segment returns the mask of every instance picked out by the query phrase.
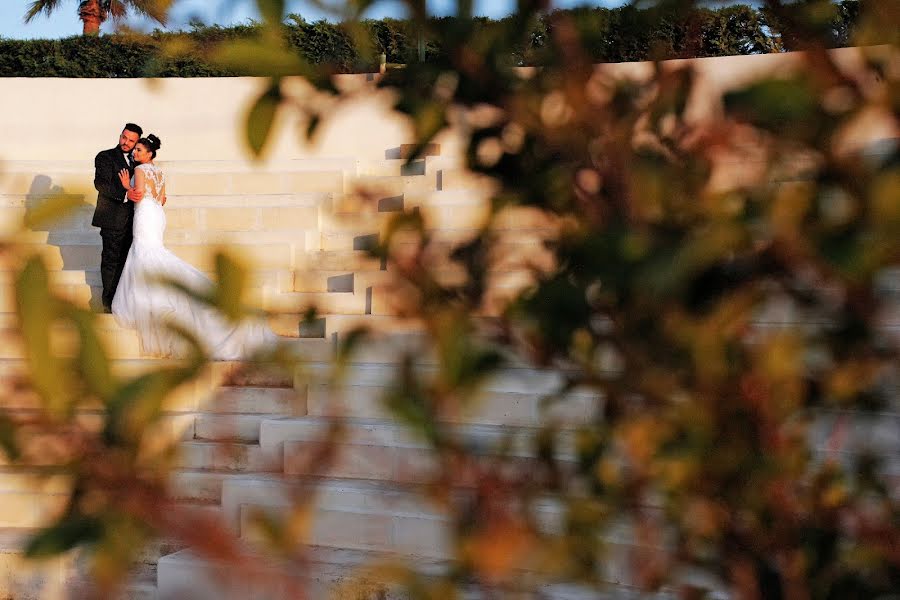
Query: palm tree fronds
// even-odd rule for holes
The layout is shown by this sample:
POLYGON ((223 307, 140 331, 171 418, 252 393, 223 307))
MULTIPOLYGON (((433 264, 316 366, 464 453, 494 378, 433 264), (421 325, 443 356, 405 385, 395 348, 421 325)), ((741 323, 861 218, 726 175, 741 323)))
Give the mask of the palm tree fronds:
POLYGON ((24 22, 27 23, 31 22, 36 16, 43 12, 48 16, 56 9, 59 4, 60 0, 34 0, 30 5, 24 17, 24 22))
POLYGON ((127 6, 120 0, 107 0, 105 3, 111 17, 115 20, 120 20, 127 16, 127 6))
POLYGON ((174 0, 111 0, 116 4, 127 4, 134 8, 137 12, 150 17, 165 26, 167 19, 169 10, 174 0))

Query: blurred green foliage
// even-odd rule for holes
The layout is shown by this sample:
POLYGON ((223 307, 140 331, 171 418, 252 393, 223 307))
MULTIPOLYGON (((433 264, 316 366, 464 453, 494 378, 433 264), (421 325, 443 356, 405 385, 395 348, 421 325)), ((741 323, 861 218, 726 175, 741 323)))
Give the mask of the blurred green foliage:
MULTIPOLYGON (((618 62, 670 58, 758 54, 798 48, 781 32, 789 14, 739 5, 716 8, 684 8, 676 3, 642 9, 629 5, 618 8, 579 8, 536 15, 524 24, 511 17, 498 20, 479 18, 471 20, 473 31, 483 32, 484 36, 502 36, 511 26, 523 27, 514 44, 501 51, 517 65, 543 64, 545 44, 553 34, 552 28, 564 17, 575 23, 583 50, 593 62, 618 62)), ((96 38, 75 37, 59 40, 0 40, 0 76, 51 77, 209 77, 254 74, 238 64, 222 65, 207 56, 211 48, 220 43, 255 40, 265 30, 262 22, 227 27, 195 25, 187 32, 124 33, 96 38)), ((419 28, 414 20, 384 19, 339 24, 325 21, 310 22, 292 13, 281 22, 280 33, 287 45, 306 63, 323 66, 334 72, 377 72, 380 52, 385 54, 388 63, 406 64, 418 61, 419 28)), ((844 0, 823 16, 816 32, 831 47, 848 46, 860 12, 858 0, 844 0)), ((425 29, 434 32, 425 39, 425 60, 441 62, 456 49, 447 33, 455 27, 454 17, 429 18, 425 29)))
MULTIPOLYGON (((645 10, 545 12, 546 2, 519 1, 518 12, 495 25, 469 18, 426 20, 421 1, 407 4, 429 42, 429 60, 386 73, 377 86, 394 94, 396 111, 410 118, 418 154, 452 125, 463 134, 465 166, 493 184, 488 220, 467 239, 446 247, 414 209, 397 215, 373 252, 397 278, 401 314, 418 320, 425 337, 400 363, 383 403, 427 443, 438 468, 419 491, 447 514, 454 567, 442 573, 393 572, 412 598, 453 598, 475 590, 490 598, 560 582, 601 589, 618 580, 640 594, 668 591, 685 600, 726 592, 737 598, 888 598, 900 588, 900 505, 897 494, 895 439, 870 434, 866 422, 896 419, 900 348, 896 335, 897 274, 900 268, 900 152, 895 138, 876 148, 868 144, 900 128, 899 13, 895 3, 767 2, 764 10, 694 10, 690 3, 665 2, 645 10), (528 435, 528 456, 516 455, 507 439, 485 454, 448 426, 507 364, 525 365, 559 374, 560 389, 546 399, 545 422, 528 435), (804 48, 793 71, 732 88, 703 119, 689 114, 699 79, 691 64, 651 63, 646 77, 621 77, 594 61, 804 48), (501 307, 490 305, 491 278, 527 247, 535 254, 525 263, 531 283, 501 307), (510 248, 503 220, 512 211, 532 211, 546 224, 541 243, 510 248), (597 413, 566 423, 554 416, 573 390, 590 390, 603 398, 597 413), (828 49, 841 42, 884 44, 860 49, 851 68, 828 49), (448 283, 437 276, 448 263, 461 268, 464 277, 448 283), (607 26, 622 34, 615 44, 593 33, 607 26), (554 524, 541 521, 546 506, 555 507, 554 524), (647 18, 665 34, 647 38, 647 18), (435 358, 436 369, 419 369, 425 355, 435 358), (856 30, 833 23, 854 18, 856 30), (706 36, 704 26, 727 34, 706 36)), ((86 315, 53 297, 40 259, 25 261, 18 282, 18 307, 35 391, 41 400, 48 428, 70 413, 73 403, 94 399, 104 405, 102 433, 63 466, 73 482, 70 503, 61 520, 35 539, 32 554, 52 554, 83 543, 97 547, 101 564, 115 563, 119 526, 135 541, 148 535, 142 523, 166 532, 167 521, 140 500, 163 494, 167 450, 149 463, 144 443, 165 396, 196 375, 205 360, 199 350, 184 364, 123 381, 109 376, 86 315), (51 352, 49 322, 74 322, 80 340, 73 360, 51 352)), ((258 36, 242 45, 227 37, 209 51, 214 60, 239 66, 272 78, 244 123, 252 148, 263 151, 278 110, 316 110, 281 98, 281 79, 295 68, 327 94, 338 94, 330 77, 339 62, 373 51, 353 23, 341 25, 349 38, 322 34, 330 50, 302 59, 283 35, 282 2, 267 2, 258 36)), ((300 502, 284 521, 264 519, 273 557, 289 558, 287 572, 305 565, 290 543, 306 521, 300 502)), ((235 261, 222 257, 220 290, 206 298, 228 314, 239 310, 243 274, 235 261)), ((404 54, 408 38, 383 29, 374 48, 404 54)), ((11 457, 22 453, 10 432, 17 423, 0 421, 0 441, 11 457)), ((329 448, 315 455, 322 470, 333 457, 329 448)), ((458 3, 464 18, 472 4, 458 3)))

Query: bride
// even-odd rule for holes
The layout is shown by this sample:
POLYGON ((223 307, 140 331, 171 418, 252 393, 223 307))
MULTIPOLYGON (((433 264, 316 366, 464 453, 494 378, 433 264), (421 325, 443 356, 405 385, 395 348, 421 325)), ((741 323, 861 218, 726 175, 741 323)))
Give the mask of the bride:
POLYGON ((248 356, 265 345, 274 343, 278 337, 260 322, 248 321, 237 324, 230 323, 216 311, 183 293, 156 280, 162 277, 176 281, 194 290, 208 290, 213 284, 204 274, 169 251, 163 244, 166 219, 163 207, 166 202, 165 174, 152 162, 162 144, 157 136, 151 134, 137 142, 133 151, 133 158, 138 165, 131 180, 126 169, 119 173, 124 188, 143 190, 143 197, 136 203, 133 224, 133 241, 112 304, 112 312, 120 324, 137 330, 143 353, 157 356, 182 356, 188 349, 185 340, 167 324, 172 323, 192 333, 204 347, 208 354, 218 360, 239 360, 248 356))

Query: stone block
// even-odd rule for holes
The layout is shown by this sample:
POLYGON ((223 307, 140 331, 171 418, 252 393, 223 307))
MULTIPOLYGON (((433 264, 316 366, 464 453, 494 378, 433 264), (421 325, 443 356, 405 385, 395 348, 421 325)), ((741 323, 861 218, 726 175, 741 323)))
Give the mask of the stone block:
POLYGON ((436 186, 438 190, 446 191, 451 190, 470 190, 484 192, 488 192, 497 186, 488 178, 473 173, 463 168, 442 168, 436 171, 436 186))
POLYGON ((308 459, 322 443, 313 441, 296 441, 284 443, 284 473, 292 475, 311 475, 322 474, 334 477, 382 480, 390 480, 394 473, 395 456, 398 448, 380 446, 339 444, 334 464, 324 473, 318 473, 319 465, 310 464, 308 459))
POLYGON ((33 528, 45 526, 51 523, 54 518, 58 517, 65 508, 68 496, 63 494, 42 493, 38 491, 2 491, 0 495, 0 528, 33 528))
POLYGON ((293 193, 302 192, 321 192, 340 193, 344 191, 344 173, 341 171, 314 171, 312 172, 298 172, 286 174, 284 178, 284 186, 286 190, 293 193))
POLYGON ((313 524, 310 537, 311 544, 341 548, 384 549, 390 548, 391 544, 393 525, 393 520, 391 516, 382 514, 371 514, 332 510, 316 510, 313 519, 313 524))
POLYGON ((223 415, 201 414, 196 417, 194 437, 198 439, 211 440, 231 440, 249 442, 257 442, 259 438, 259 425, 262 417, 258 415, 223 415))
POLYGON ((68 582, 74 573, 74 558, 70 555, 39 562, 24 559, 22 550, 31 531, 14 529, 0 532, 0 597, 18 600, 69 600, 68 582))
POLYGON ((268 295, 263 304, 264 309, 279 312, 287 312, 300 315, 315 306, 320 313, 354 314, 364 314, 366 309, 366 299, 364 294, 356 294, 352 292, 292 292, 268 295))
POLYGON ((280 414, 285 415, 296 414, 298 404, 305 404, 305 398, 298 398, 298 394, 293 388, 273 387, 260 387, 235 386, 222 388, 204 404, 204 411, 225 414, 233 413, 254 414, 280 414))
POLYGON ((212 470, 246 472, 267 472, 280 470, 281 465, 264 456, 258 444, 223 442, 195 441, 188 441, 179 444, 179 467, 194 470, 212 470))
POLYGON ((201 226, 198 209, 191 207, 176 207, 172 206, 167 202, 165 209, 167 231, 181 229, 194 231, 199 230, 201 226))
POLYGON ((394 533, 393 545, 396 551, 404 554, 442 558, 450 558, 452 554, 452 537, 448 529, 448 522, 443 519, 405 515, 393 517, 394 533))
POLYGON ((232 175, 228 173, 166 173, 166 189, 167 195, 223 195, 233 193, 231 183, 232 175))
POLYGON ((174 500, 197 502, 197 501, 219 503, 221 499, 224 482, 230 475, 226 473, 201 470, 180 470, 173 473, 170 481, 169 494, 174 500))
POLYGON ((263 231, 284 230, 309 230, 318 228, 318 206, 292 206, 290 207, 264 207, 261 211, 261 224, 263 231))
MULTIPOLYGON (((486 391, 469 400, 466 404, 445 412, 444 418, 450 422, 491 424, 496 425, 537 425, 551 420, 570 426, 594 421, 602 405, 602 399, 598 396, 576 394, 544 407, 544 397, 539 394, 523 394, 486 391)), ((391 414, 383 405, 381 399, 388 388, 372 385, 358 385, 330 386, 326 384, 310 384, 308 392, 308 409, 311 416, 343 416, 357 418, 388 418, 391 414)))
POLYGON ((261 209, 256 207, 218 207, 199 209, 201 221, 207 230, 224 231, 251 231, 260 229, 260 215, 261 209))

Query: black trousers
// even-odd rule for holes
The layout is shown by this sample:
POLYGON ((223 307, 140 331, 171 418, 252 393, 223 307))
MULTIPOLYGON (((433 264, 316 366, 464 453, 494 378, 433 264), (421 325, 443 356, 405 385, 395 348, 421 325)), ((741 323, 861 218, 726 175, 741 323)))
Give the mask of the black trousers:
POLYGON ((121 276, 132 241, 132 229, 130 225, 126 228, 121 230, 114 230, 106 228, 101 228, 100 233, 102 240, 101 265, 100 266, 102 286, 102 302, 105 310, 110 310, 118 283, 121 276))

